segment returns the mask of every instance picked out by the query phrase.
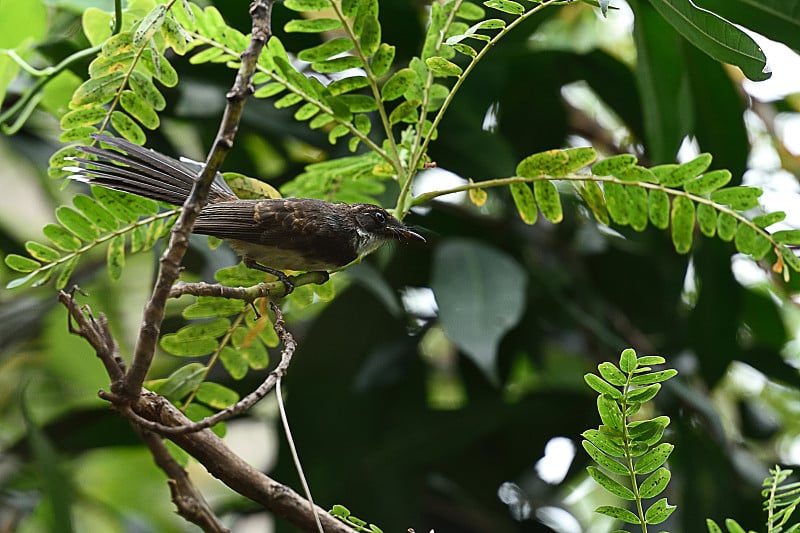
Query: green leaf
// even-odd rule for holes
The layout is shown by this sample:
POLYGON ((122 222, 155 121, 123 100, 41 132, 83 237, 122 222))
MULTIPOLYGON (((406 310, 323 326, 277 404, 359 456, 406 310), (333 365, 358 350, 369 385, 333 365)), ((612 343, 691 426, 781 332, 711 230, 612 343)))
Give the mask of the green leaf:
POLYGON ((395 54, 395 46, 392 46, 385 43, 382 43, 377 50, 370 63, 371 70, 376 77, 380 77, 386 74, 389 70, 393 62, 395 54))
POLYGON ((421 104, 421 100, 414 99, 412 100, 406 100, 393 109, 389 117, 390 124, 396 124, 400 122, 404 122, 415 123, 418 119, 417 108, 419 108, 421 104))
POLYGON ((609 472, 621 475, 627 475, 629 470, 622 464, 609 457, 598 448, 592 444, 587 440, 583 440, 582 445, 589 456, 600 466, 609 472))
POLYGON ((239 351, 234 348, 229 346, 225 346, 220 353, 220 360, 225 368, 234 380, 239 380, 246 376, 249 368, 248 362, 239 351))
MULTIPOLYGON (((664 416, 655 417, 655 419, 629 423, 629 434, 631 438, 640 443, 650 446, 655 445, 663 436, 663 432, 670 422, 669 417, 664 416)), ((647 451, 647 446, 642 450, 642 454, 647 451)))
POLYGON ((347 38, 341 37, 326 41, 321 44, 301 51, 298 55, 298 59, 309 62, 317 62, 329 59, 333 56, 350 51, 354 46, 353 41, 347 38))
POLYGON ((648 474, 654 471, 665 463, 674 449, 674 445, 667 443, 662 443, 649 451, 637 460, 635 466, 635 473, 641 475, 648 474))
POLYGON ((622 225, 627 225, 629 222, 628 207, 630 202, 628 196, 626 188, 616 183, 608 182, 604 182, 603 187, 605 195, 607 208, 612 220, 616 223, 622 225))
POLYGON ((610 221, 602 192, 598 184, 593 181, 588 181, 578 188, 578 192, 591 210, 597 221, 605 225, 609 225, 610 221))
POLYGON ((648 212, 651 223, 657 228, 663 230, 667 228, 669 224, 669 219, 670 209, 669 198, 666 192, 658 190, 651 190, 649 196, 648 212))
POLYGON ((372 96, 357 94, 347 94, 339 97, 340 101, 346 105, 351 113, 362 113, 374 111, 378 108, 378 104, 372 96))
POLYGON ((720 239, 726 242, 730 242, 734 237, 738 223, 735 217, 728 213, 720 212, 717 217, 717 233, 720 239))
POLYGON ((623 372, 628 373, 632 372, 636 369, 638 365, 645 365, 641 361, 646 359, 647 357, 637 359, 635 350, 629 348, 622 351, 620 355, 619 367, 623 372))
POLYGON ((710 533, 723 533, 722 529, 719 526, 716 522, 710 519, 706 519, 706 525, 709 532, 710 533))
POLYGON ((148 75, 138 71, 133 71, 128 81, 130 86, 133 91, 147 102, 151 107, 157 111, 165 109, 166 105, 166 101, 164 97, 152 81, 148 75))
POLYGON ((525 8, 520 4, 511 0, 488 0, 483 2, 484 5, 491 8, 514 15, 520 15, 525 12, 525 8))
POLYGON ((623 414, 617 401, 606 395, 600 395, 597 399, 597 404, 598 412, 603 423, 605 425, 618 431, 622 431, 625 423, 623 414))
POLYGON ((665 186, 675 188, 683 185, 705 171, 710 165, 712 161, 712 155, 705 153, 690 161, 680 165, 667 175, 659 177, 660 183, 665 186))
MULTIPOLYGON (((34 241, 27 241, 25 244, 25 248, 32 258, 46 263, 50 263, 60 259, 61 255, 58 251, 50 247, 34 241)), ((20 271, 19 269, 12 267, 15 270, 20 271)), ((35 268, 31 270, 37 269, 35 268)))
POLYGON ((591 466, 587 467, 587 471, 596 482, 608 491, 617 496, 626 500, 633 501, 635 497, 632 491, 628 488, 622 485, 597 468, 591 466))
POLYGON ((115 72, 115 73, 97 78, 91 78, 82 84, 75 92, 70 103, 70 107, 77 107, 89 104, 96 105, 108 103, 115 95, 125 80, 125 72, 115 72))
POLYGON ((61 128, 67 130, 83 126, 95 124, 104 118, 107 113, 107 109, 102 106, 92 105, 90 104, 69 112, 62 116, 60 122, 61 128))
POLYGON ((628 403, 643 403, 648 401, 655 397, 661 388, 660 384, 654 384, 647 387, 640 388, 629 392, 627 396, 628 403))
POLYGON ((611 456, 620 458, 625 457, 625 450, 621 445, 599 431, 593 429, 582 432, 582 436, 606 454, 611 456))
POLYGON ((609 362, 603 362, 598 365, 598 369, 602 377, 611 384, 618 387, 624 386, 627 381, 627 377, 620 370, 617 366, 609 362))
POLYGON ((635 186, 627 186, 626 190, 628 194, 628 214, 629 222, 632 228, 637 231, 644 231, 648 225, 649 203, 648 190, 635 186))
POLYGON ((781 230, 773 233, 772 238, 777 242, 783 244, 792 246, 796 245, 800 245, 800 230, 781 230))
POLYGON ((133 44, 136 48, 140 48, 158 32, 160 31, 161 27, 164 22, 166 14, 166 4, 158 4, 141 20, 133 36, 133 44))
POLYGON ((126 114, 120 111, 114 111, 111 116, 111 123, 117 133, 134 144, 143 145, 146 141, 146 137, 142 129, 126 114))
POLYGON ((461 75, 463 71, 462 68, 446 59, 434 56, 436 57, 429 57, 425 62, 436 77, 457 77, 461 75))
POLYGON ((70 259, 62 265, 55 282, 55 289, 61 289, 65 287, 69 281, 72 274, 74 270, 77 266, 80 256, 76 255, 70 259))
POLYGON ((758 199, 763 193, 762 189, 756 187, 740 186, 736 186, 718 190, 711 193, 710 199, 717 203, 729 206, 736 210, 746 210, 758 206, 758 199))
POLYGON ((183 398, 198 386, 202 381, 205 374, 205 366, 199 363, 189 363, 172 373, 167 379, 158 389, 159 394, 163 395, 173 402, 177 402, 183 398))
POLYGON ((648 508, 645 514, 645 518, 648 524, 658 524, 663 522, 675 511, 676 507, 668 504, 666 498, 662 498, 648 508))
POLYGON ((640 367, 645 367, 653 365, 657 365, 664 364, 666 361, 664 357, 658 356, 644 356, 639 358, 638 358, 637 362, 640 367))
POLYGON ((276 95, 284 91, 287 88, 282 83, 272 82, 264 85, 260 87, 254 93, 255 98, 268 98, 276 95))
POLYGON ((496 359, 498 345, 504 334, 518 322, 524 310, 527 276, 518 263, 504 253, 479 242, 463 239, 450 239, 439 245, 434 252, 431 286, 439 306, 440 319, 444 332, 493 382, 497 378, 496 359), (467 286, 472 288, 467 293, 463 289, 467 286))
POLYGON ((697 220, 701 233, 707 237, 715 237, 717 226, 717 210, 706 204, 698 204, 697 209, 697 220))
POLYGON ((649 169, 635 165, 620 170, 615 176, 621 180, 631 182, 659 183, 654 173, 649 169))
POLYGON ((409 68, 405 68, 399 70, 393 74, 381 89, 381 98, 385 101, 391 101, 396 99, 403 95, 410 86, 415 83, 417 79, 417 75, 415 71, 409 68))
POLYGON ((341 27, 342 25, 341 21, 337 19, 325 18, 314 18, 310 19, 291 19, 284 27, 284 31, 288 33, 298 32, 301 33, 320 33, 335 30, 341 27))
POLYGON ((671 212, 672 240, 676 250, 680 254, 687 254, 691 249, 695 219, 695 210, 694 203, 687 198, 680 196, 674 198, 671 212))
POLYGON ((584 377, 585 382, 594 390, 600 394, 608 396, 615 399, 619 399, 622 397, 622 393, 616 388, 596 375, 588 372, 584 377))
POLYGON ((725 520, 726 529, 727 528, 729 533, 747 533, 745 529, 734 520, 729 518, 725 520))
POLYGON ((761 228, 765 228, 776 223, 783 221, 786 217, 786 213, 782 211, 778 211, 766 214, 757 216, 752 219, 752 223, 761 228))
POLYGON ((642 498, 651 498, 656 496, 662 492, 666 487, 671 477, 671 473, 668 469, 661 467, 642 482, 639 488, 639 493, 642 498))
POLYGON ((211 382, 202 382, 197 391, 196 400, 214 409, 222 410, 235 404, 239 399, 239 394, 233 390, 220 384, 211 382))
POLYGON ((13 270, 24 273, 32 272, 39 269, 42 266, 41 263, 30 258, 16 254, 7 254, 4 259, 6 265, 13 270))
POLYGON ((730 171, 725 169, 719 169, 707 173, 695 180, 686 182, 683 186, 684 190, 690 194, 701 195, 712 192, 725 186, 730 182, 732 175, 730 171))
POLYGON ((203 356, 213 352, 217 349, 218 344, 216 339, 208 337, 190 338, 185 338, 177 334, 165 334, 160 341, 160 345, 164 350, 173 355, 190 357, 203 356))
POLYGON ((637 159, 634 155, 628 154, 621 154, 606 159, 599 162, 594 165, 591 170, 593 175, 600 176, 616 176, 637 163, 637 159))
MULTIPOLYGON (((640 385, 646 385, 663 382, 677 375, 677 370, 671 369, 634 376, 631 380, 631 384, 640 385)), ((659 363, 651 363, 655 365, 659 363)))
POLYGON ((361 19, 362 23, 360 30, 356 33, 361 37, 359 42, 364 56, 368 57, 376 53, 379 47, 381 39, 381 27, 376 14, 370 14, 361 19))
POLYGON ((523 182, 510 183, 509 187, 513 200, 521 219, 527 224, 533 224, 537 221, 538 213, 533 191, 528 183, 523 182))
POLYGON ((331 6, 329 0, 285 0, 284 6, 289 9, 300 12, 308 12, 321 11, 331 6))
POLYGON ((552 182, 545 180, 540 180, 533 183, 533 188, 536 201, 544 217, 552 223, 560 223, 563 219, 563 212, 558 191, 552 182))
POLYGON ((45 236, 58 248, 64 251, 71 252, 77 251, 81 247, 82 243, 79 239, 59 225, 51 224, 46 224, 42 230, 45 236))
POLYGON ((312 69, 320 73, 336 73, 350 69, 360 68, 364 66, 360 57, 347 55, 326 60, 326 61, 312 63, 312 69))
POLYGON ((700 8, 690 0, 650 0, 651 4, 672 27, 694 45, 719 62, 737 65, 750 80, 757 81, 768 79, 770 74, 766 64, 766 56, 754 40, 741 30, 713 12, 700 8))
POLYGON ((158 116, 151 106, 141 97, 132 91, 124 91, 120 96, 120 103, 124 109, 146 127, 151 130, 156 129, 159 125, 160 121, 158 116))
POLYGON ((116 281, 120 278, 122 270, 124 266, 125 258, 125 252, 124 247, 125 243, 125 239, 124 235, 116 235, 109 243, 107 250, 107 268, 111 279, 116 281))
POLYGON ((611 517, 622 521, 626 523, 635 524, 639 524, 641 523, 638 517, 633 513, 625 509, 613 506, 601 506, 595 509, 596 513, 611 517))

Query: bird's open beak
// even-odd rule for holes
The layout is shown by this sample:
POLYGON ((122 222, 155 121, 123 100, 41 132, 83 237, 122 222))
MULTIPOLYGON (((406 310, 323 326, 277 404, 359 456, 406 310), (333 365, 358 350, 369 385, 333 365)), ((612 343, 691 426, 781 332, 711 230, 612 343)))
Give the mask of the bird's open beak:
POLYGON ((416 232, 406 227, 393 227, 392 231, 396 237, 400 240, 405 241, 413 241, 426 242, 426 240, 423 236, 416 232))

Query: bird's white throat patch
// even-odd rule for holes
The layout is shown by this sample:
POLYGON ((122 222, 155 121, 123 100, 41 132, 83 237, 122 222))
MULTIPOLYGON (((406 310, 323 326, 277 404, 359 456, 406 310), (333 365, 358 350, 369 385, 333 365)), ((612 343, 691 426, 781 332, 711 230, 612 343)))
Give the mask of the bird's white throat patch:
POLYGON ((366 255, 374 251, 382 245, 387 240, 376 234, 365 231, 361 228, 357 226, 356 230, 357 234, 356 241, 356 248, 358 256, 366 255))

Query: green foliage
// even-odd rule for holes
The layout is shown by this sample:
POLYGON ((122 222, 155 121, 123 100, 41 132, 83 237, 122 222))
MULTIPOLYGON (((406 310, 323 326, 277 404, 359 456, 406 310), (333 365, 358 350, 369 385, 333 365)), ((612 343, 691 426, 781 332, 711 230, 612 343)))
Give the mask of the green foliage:
MULTIPOLYGON (((596 153, 592 148, 575 148, 564 150, 552 150, 529 156, 518 165, 516 178, 500 179, 469 186, 473 188, 507 183, 521 219, 530 225, 537 220, 537 207, 550 222, 559 223, 563 218, 558 189, 552 183, 552 179, 572 182, 599 223, 629 226, 636 231, 644 231, 649 223, 660 229, 670 228, 674 247, 678 253, 685 254, 691 250, 696 224, 707 237, 719 236, 724 241, 733 241, 737 250, 758 260, 765 259, 770 253, 774 271, 781 272, 788 280, 790 270, 800 271, 800 262, 789 247, 800 243, 800 230, 783 230, 770 233, 763 228, 785 219, 785 212, 774 212, 760 215, 751 220, 745 217, 745 212, 759 206, 758 200, 762 193, 760 188, 742 186, 724 187, 731 179, 731 173, 724 169, 707 171, 712 159, 710 154, 703 154, 681 165, 661 165, 649 169, 636 165, 637 159, 628 153, 600 161, 588 168, 589 173, 579 171, 595 161, 596 153)), ((415 205, 429 198, 424 195, 415 200, 415 205)))
POLYGON ((329 513, 343 522, 355 530, 355 531, 369 533, 382 533, 383 530, 374 524, 369 524, 365 521, 352 515, 348 508, 339 504, 335 504, 329 512, 329 513))
MULTIPOLYGON (((786 528, 787 523, 800 503, 800 482, 786 482, 793 473, 791 469, 782 469, 777 464, 774 469, 770 469, 770 475, 764 480, 761 494, 764 499, 763 508, 767 513, 767 533, 794 533, 800 530, 800 523, 796 523, 786 528)), ((728 533, 743 533, 744 529, 733 519, 726 519, 725 523, 728 533)), ((713 520, 707 518, 706 523, 709 533, 723 533, 722 528, 713 520)))
POLYGON ((9 282, 6 287, 39 286, 55 278, 56 289, 65 287, 82 256, 107 243, 107 267, 111 279, 118 279, 124 264, 126 245, 129 254, 151 249, 158 239, 168 234, 179 210, 174 209, 158 212, 157 203, 143 198, 98 187, 93 187, 94 198, 84 195, 76 195, 73 199, 73 207, 61 206, 55 211, 59 224, 49 224, 42 229, 50 244, 28 241, 25 246, 30 257, 13 254, 5 255, 5 262, 11 269, 26 274, 9 282))
POLYGON ((599 375, 590 373, 584 376, 587 384, 598 393, 597 405, 602 423, 597 430, 587 430, 583 434, 582 446, 599 467, 589 466, 587 470, 590 476, 607 491, 618 497, 635 503, 636 513, 624 508, 610 505, 598 507, 595 512, 629 523, 641 525, 645 533, 649 524, 659 524, 668 518, 676 508, 662 498, 645 507, 644 500, 657 497, 664 491, 671 477, 670 471, 664 466, 674 448, 672 444, 660 442, 670 420, 666 415, 647 420, 637 416, 643 404, 654 398, 661 388, 661 383, 675 376, 677 371, 670 369, 653 372, 651 366, 665 363, 663 358, 656 356, 637 357, 631 348, 622 352, 618 366, 606 361, 598 366, 599 375))

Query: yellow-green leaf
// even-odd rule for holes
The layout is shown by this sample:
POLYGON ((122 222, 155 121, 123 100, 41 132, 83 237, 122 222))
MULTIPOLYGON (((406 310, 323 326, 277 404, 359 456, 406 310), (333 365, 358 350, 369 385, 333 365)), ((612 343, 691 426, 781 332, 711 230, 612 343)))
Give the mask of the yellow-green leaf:
POLYGON ((609 182, 603 184, 607 208, 612 220, 616 223, 622 225, 627 225, 629 222, 628 207, 629 201, 626 189, 620 184, 609 182))
POLYGON ((671 212, 672 238, 673 243, 677 252, 681 254, 688 253, 691 248, 694 227, 695 215, 695 210, 694 203, 687 198, 680 196, 674 199, 671 212))
POLYGON ((592 168, 592 174, 599 176, 615 176, 623 170, 636 164, 637 158, 630 154, 621 154, 619 155, 608 158, 597 163, 592 168))
POLYGON ((578 188, 579 193, 593 213, 598 222, 605 225, 609 225, 610 221, 604 198, 601 190, 598 184, 593 181, 586 181, 583 186, 578 188))
POLYGON ((6 265, 10 268, 18 272, 26 273, 35 271, 41 267, 41 263, 33 259, 17 254, 7 254, 4 259, 6 265))
POLYGON ((530 186, 524 182, 511 183, 509 187, 516 207, 522 220, 527 224, 533 224, 537 221, 538 213, 534 194, 530 186))
POLYGON ((442 77, 456 77, 462 75, 462 68, 457 65, 442 57, 435 57, 437 56, 428 58, 425 62, 435 76, 442 77))
POLYGON ((697 207, 697 221, 702 234, 708 237, 714 237, 717 229, 717 210, 706 204, 699 204, 697 207))
POLYGON ((342 24, 341 20, 328 18, 313 18, 311 19, 291 19, 284 27, 284 31, 288 33, 298 32, 301 33, 318 33, 330 31, 340 28, 342 24))
POLYGON ((684 190, 692 194, 700 195, 712 192, 728 184, 732 176, 730 171, 725 169, 720 169, 709 172, 694 180, 686 182, 683 186, 684 190))
POLYGON ((648 209, 650 221, 656 228, 663 230, 667 228, 669 224, 669 217, 670 209, 669 198, 666 192, 658 190, 651 190, 649 196, 649 202, 648 209))
POLYGON ((126 114, 120 111, 113 111, 111 118, 111 123, 115 130, 123 137, 133 143, 139 145, 144 145, 146 141, 146 137, 141 127, 137 124, 126 114))
POLYGON ((143 125, 149 129, 153 130, 157 128, 160 122, 157 114, 151 106, 141 97, 133 91, 127 90, 122 92, 120 99, 120 103, 125 111, 138 120, 143 125))
POLYGON ((732 215, 722 212, 717 215, 717 233, 720 239, 726 242, 730 242, 734 237, 737 226, 737 220, 732 215))
POLYGON ((545 180, 541 180, 533 183, 533 188, 535 196, 535 200, 544 217, 552 223, 560 223, 563 219, 563 213, 558 190, 552 182, 545 180))
POLYGON ((399 70, 391 76, 381 89, 381 96, 383 101, 391 101, 397 99, 405 93, 409 86, 416 82, 417 78, 417 75, 415 71, 409 68, 405 68, 399 70))
POLYGON ((119 279, 125 262, 125 252, 124 248, 125 240, 124 235, 116 235, 110 242, 107 251, 107 266, 110 278, 115 281, 119 279))

